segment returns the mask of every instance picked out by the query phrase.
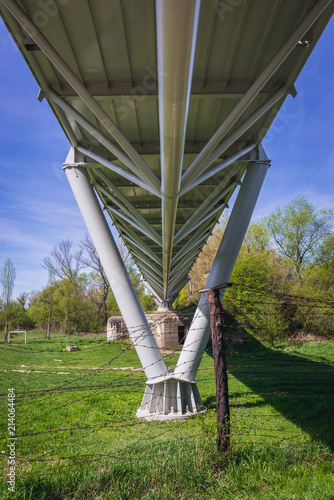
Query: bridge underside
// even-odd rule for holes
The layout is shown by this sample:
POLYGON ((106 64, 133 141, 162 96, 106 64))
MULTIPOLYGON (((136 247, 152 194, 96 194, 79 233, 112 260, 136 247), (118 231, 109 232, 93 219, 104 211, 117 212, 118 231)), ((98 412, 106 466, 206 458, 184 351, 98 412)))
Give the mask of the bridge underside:
POLYGON ((39 99, 46 99, 69 140, 71 149, 65 164, 65 170, 107 274, 122 313, 150 382, 144 399, 147 416, 160 411, 165 415, 186 410, 184 400, 193 412, 201 405, 197 391, 193 388, 196 371, 208 337, 208 320, 203 312, 197 312, 174 374, 168 373, 116 249, 101 208, 117 229, 142 274, 145 284, 161 307, 168 307, 188 280, 188 273, 235 190, 241 185, 236 204, 208 281, 209 286, 217 285, 219 280, 228 281, 268 166, 268 160, 261 146, 261 142, 287 96, 296 94, 294 83, 333 12, 333 0, 243 0, 239 1, 179 0, 101 0, 94 2, 83 0, 0 0, 0 13, 40 87, 39 99), (162 398, 159 404, 152 404, 154 387, 172 394, 173 404, 162 398), (181 381, 175 390, 170 388, 172 378, 181 381))

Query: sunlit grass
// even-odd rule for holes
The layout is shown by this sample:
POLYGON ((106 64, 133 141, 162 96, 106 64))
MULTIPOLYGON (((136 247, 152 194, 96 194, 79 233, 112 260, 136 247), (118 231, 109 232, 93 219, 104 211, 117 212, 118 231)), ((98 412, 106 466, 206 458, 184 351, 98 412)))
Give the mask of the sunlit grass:
MULTIPOLYGON (((215 390, 212 356, 209 349, 204 355, 197 378, 200 392, 207 409, 205 415, 181 422, 144 422, 134 416, 142 398, 146 380, 135 351, 129 342, 107 343, 105 337, 67 337, 53 333, 50 341, 43 340, 43 334, 29 332, 28 343, 18 336, 9 344, 1 344, 1 431, 3 439, 7 437, 7 387, 14 387, 16 391, 16 453, 17 461, 15 494, 7 491, 7 483, 2 483, 1 499, 78 499, 89 498, 174 499, 250 498, 269 499, 306 498, 310 500, 333 498, 333 405, 334 342, 314 342, 302 345, 282 345, 275 349, 268 348, 243 331, 244 343, 229 343, 228 361, 231 416, 231 453, 222 459, 217 460, 215 443, 216 431, 215 390), (69 354, 65 348, 75 344, 80 349, 69 354)), ((2 442, 3 478, 7 472, 6 438, 2 442)), ((178 354, 165 354, 167 364, 174 366, 178 354)))

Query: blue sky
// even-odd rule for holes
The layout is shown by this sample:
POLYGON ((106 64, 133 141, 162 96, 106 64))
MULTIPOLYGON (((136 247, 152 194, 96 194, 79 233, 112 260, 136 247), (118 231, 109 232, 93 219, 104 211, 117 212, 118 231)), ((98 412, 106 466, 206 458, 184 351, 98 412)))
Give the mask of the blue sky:
MULTIPOLYGON (((76 246, 84 236, 86 229, 62 169, 70 145, 46 102, 37 101, 38 87, 23 59, 3 24, 0 20, 0 202, 0 269, 8 256, 12 261, 16 270, 14 298, 22 292, 41 289, 47 284, 47 271, 42 268, 42 261, 61 240, 70 238, 76 246)), ((262 217, 278 206, 287 204, 298 194, 306 195, 309 201, 319 208, 334 208, 334 124, 333 120, 334 102, 334 19, 331 20, 296 83, 297 95, 295 99, 289 96, 263 143, 267 153, 272 162, 255 211, 255 217, 262 217)))

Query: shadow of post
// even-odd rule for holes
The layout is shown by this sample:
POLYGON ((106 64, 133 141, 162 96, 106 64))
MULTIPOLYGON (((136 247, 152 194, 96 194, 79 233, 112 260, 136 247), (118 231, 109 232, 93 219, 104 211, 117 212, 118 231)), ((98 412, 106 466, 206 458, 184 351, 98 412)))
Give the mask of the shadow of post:
MULTIPOLYGON (((246 331, 238 328, 243 342, 233 343, 231 335, 227 334, 227 360, 228 372, 249 388, 252 394, 250 398, 244 399, 246 392, 230 391, 231 414, 233 415, 233 402, 241 398, 243 402, 237 402, 237 408, 252 408, 261 406, 270 405, 285 418, 292 422, 309 435, 314 443, 321 442, 334 451, 334 433, 333 429, 334 417, 334 364, 322 358, 315 360, 299 354, 291 354, 265 346, 246 331), (262 398, 260 403, 258 397, 262 398)), ((209 398, 204 404, 210 404, 213 398, 209 398)), ((212 356, 211 349, 207 353, 212 356)))

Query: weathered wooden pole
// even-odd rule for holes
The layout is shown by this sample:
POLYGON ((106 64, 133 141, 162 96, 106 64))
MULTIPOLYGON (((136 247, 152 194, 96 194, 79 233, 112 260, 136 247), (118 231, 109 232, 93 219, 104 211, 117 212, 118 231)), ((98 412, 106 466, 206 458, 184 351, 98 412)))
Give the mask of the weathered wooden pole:
POLYGON ((226 347, 224 339, 223 308, 220 299, 220 289, 228 287, 229 283, 225 283, 216 287, 200 291, 207 291, 208 297, 210 316, 210 320, 214 365, 215 374, 216 394, 217 422, 217 454, 221 455, 229 451, 230 445, 230 417, 227 368, 226 355, 226 347))

